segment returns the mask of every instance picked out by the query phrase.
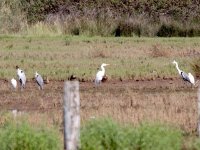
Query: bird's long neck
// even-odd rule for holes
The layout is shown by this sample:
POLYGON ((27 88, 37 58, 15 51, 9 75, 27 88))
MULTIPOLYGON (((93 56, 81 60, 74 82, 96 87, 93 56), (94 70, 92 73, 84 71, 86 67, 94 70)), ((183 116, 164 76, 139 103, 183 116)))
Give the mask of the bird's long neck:
POLYGON ((176 69, 178 70, 179 74, 181 74, 181 70, 179 68, 178 63, 176 63, 176 69))
POLYGON ((105 73, 105 69, 102 65, 101 67, 101 71, 104 73, 105 73))

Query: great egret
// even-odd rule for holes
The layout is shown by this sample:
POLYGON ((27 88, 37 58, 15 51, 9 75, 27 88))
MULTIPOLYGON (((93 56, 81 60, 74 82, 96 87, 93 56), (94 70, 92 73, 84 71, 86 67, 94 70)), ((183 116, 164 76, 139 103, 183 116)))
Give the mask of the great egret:
POLYGON ((98 71, 96 75, 95 81, 95 85, 99 85, 101 82, 105 74, 105 68, 103 67, 110 65, 108 64, 103 63, 100 68, 102 69, 98 71))
POLYGON ((190 73, 188 73, 188 74, 179 69, 178 63, 174 60, 172 63, 176 65, 176 69, 177 69, 179 74, 182 78, 183 80, 188 82, 192 84, 193 85, 195 85, 195 81, 194 76, 190 73))
POLYGON ((18 88, 17 87, 17 83, 16 79, 12 78, 11 80, 11 84, 14 89, 18 88))
POLYGON ((38 84, 40 89, 43 90, 44 81, 43 80, 42 76, 36 72, 35 75, 35 79, 37 83, 38 84))
POLYGON ((20 67, 16 66, 17 72, 17 76, 18 76, 21 87, 22 88, 20 89, 25 88, 26 81, 26 77, 24 71, 18 68, 20 67))

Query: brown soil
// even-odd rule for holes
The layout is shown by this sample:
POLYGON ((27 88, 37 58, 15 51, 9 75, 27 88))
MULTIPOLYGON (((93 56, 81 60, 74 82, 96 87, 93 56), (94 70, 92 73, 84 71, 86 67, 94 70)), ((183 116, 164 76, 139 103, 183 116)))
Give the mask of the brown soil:
MULTIPOLYGON (((158 79, 154 80, 135 81, 133 80, 119 81, 108 81, 97 87, 95 87, 93 82, 80 82, 81 117, 82 122, 89 119, 102 116, 108 116, 120 121, 120 122, 125 123, 129 122, 135 125, 144 121, 159 121, 172 124, 190 133, 195 133, 197 124, 197 88, 193 87, 188 83, 186 83, 179 79, 158 79)), ((16 91, 12 90, 9 82, 4 80, 0 80, 1 87, 0 88, 0 109, 6 111, 16 109, 19 111, 34 114, 34 113, 50 115, 50 119, 55 120, 57 116, 57 123, 62 124, 63 94, 64 81, 50 81, 49 84, 46 84, 43 91, 39 90, 35 81, 28 81, 24 90, 22 92, 19 88, 16 91), (54 114, 52 119, 52 113, 54 114)))

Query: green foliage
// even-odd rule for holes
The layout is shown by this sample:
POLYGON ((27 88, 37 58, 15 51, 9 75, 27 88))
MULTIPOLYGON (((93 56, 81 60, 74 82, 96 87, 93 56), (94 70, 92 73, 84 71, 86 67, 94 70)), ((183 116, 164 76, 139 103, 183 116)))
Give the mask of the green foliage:
POLYGON ((181 136, 181 132, 177 130, 163 125, 155 124, 144 124, 138 127, 134 128, 133 128, 129 126, 125 127, 120 125, 113 121, 108 119, 96 119, 98 120, 93 120, 86 124, 81 130, 81 149, 84 150, 88 149, 93 150, 100 150, 107 149, 111 150, 130 149, 141 149, 145 150, 156 149, 161 150, 159 149, 179 150, 181 147, 182 138, 181 136))
POLYGON ((81 149, 84 150, 89 150, 87 149, 94 150, 102 150, 106 149, 113 150, 119 150, 123 149, 130 148, 132 144, 131 144, 128 136, 128 132, 129 131, 125 132, 125 128, 122 127, 113 121, 108 119, 98 119, 100 120, 95 120, 91 121, 87 124, 81 129, 81 149))
POLYGON ((159 150, 163 149, 174 150, 180 150, 181 148, 182 137, 181 132, 177 130, 164 125, 156 124, 142 124, 141 126, 137 128, 136 133, 137 134, 139 135, 139 139, 141 140, 135 139, 139 142, 137 142, 139 148, 145 150, 159 150))
POLYGON ((53 150, 59 150, 60 148, 59 139, 57 134, 51 129, 52 130, 44 128, 34 128, 29 125, 29 124, 24 122, 20 123, 14 123, 10 122, 6 124, 5 123, 4 127, 0 128, 0 144, 1 150, 20 150, 24 149, 29 150, 46 150, 44 149, 53 150))

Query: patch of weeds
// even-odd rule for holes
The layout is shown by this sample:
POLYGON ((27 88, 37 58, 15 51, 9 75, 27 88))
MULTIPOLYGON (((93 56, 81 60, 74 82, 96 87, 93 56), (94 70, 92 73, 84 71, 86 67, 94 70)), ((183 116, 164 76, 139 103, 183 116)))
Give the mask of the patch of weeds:
POLYGON ((92 53, 92 58, 107 58, 111 55, 110 54, 108 51, 104 50, 97 50, 92 53))
POLYGON ((171 50, 167 50, 160 45, 158 44, 156 44, 152 46, 151 51, 151 56, 154 57, 169 57, 171 52, 169 51, 171 50))
POLYGON ((72 41, 71 37, 67 36, 66 36, 64 40, 65 41, 65 45, 68 46, 70 45, 72 41))
POLYGON ((13 48, 13 44, 10 44, 5 47, 8 49, 12 49, 13 48))
POLYGON ((5 60, 9 60, 9 56, 5 56, 4 59, 5 60))
POLYGON ((30 44, 32 42, 32 38, 29 38, 28 41, 30 44))
POLYGON ((29 46, 27 45, 23 48, 25 49, 29 49, 29 46))
POLYGON ((198 58, 194 60, 193 61, 191 64, 192 69, 196 76, 200 76, 200 58, 198 58))
POLYGON ((91 40, 87 39, 84 39, 83 42, 87 43, 91 43, 91 40))
POLYGON ((23 64, 24 64, 24 60, 23 58, 20 62, 23 64))

